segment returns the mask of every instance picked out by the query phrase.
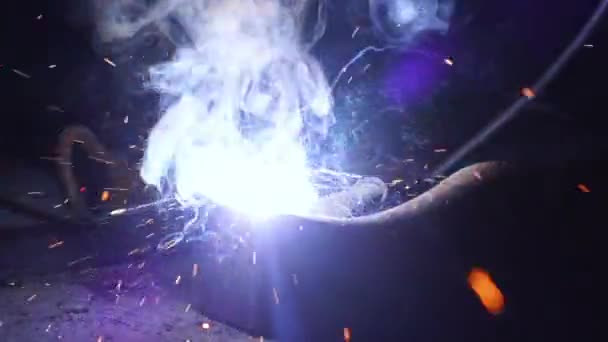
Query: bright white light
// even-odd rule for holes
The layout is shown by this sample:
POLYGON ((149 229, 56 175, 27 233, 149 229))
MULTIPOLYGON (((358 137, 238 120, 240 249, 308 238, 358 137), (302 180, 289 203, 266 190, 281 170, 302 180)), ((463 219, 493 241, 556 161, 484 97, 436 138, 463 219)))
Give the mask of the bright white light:
MULTIPOLYGON (((258 218, 281 214, 306 215, 317 199, 317 192, 311 179, 307 150, 320 142, 309 137, 304 145, 302 133, 314 131, 316 137, 323 138, 333 120, 330 88, 319 64, 306 50, 310 42, 301 42, 304 13, 308 0, 290 1, 270 0, 158 0, 151 8, 138 1, 141 16, 131 22, 125 21, 126 15, 109 17, 101 36, 107 40, 113 37, 123 38, 152 23, 166 29, 169 17, 179 23, 191 42, 186 46, 179 46, 173 60, 153 67, 150 72, 152 86, 173 100, 150 133, 141 170, 142 180, 160 188, 162 182, 168 183, 182 203, 188 206, 201 206, 210 201, 258 218)), ((135 0, 112 0, 123 5, 112 8, 129 7, 135 0)), ((325 26, 317 25, 314 37, 321 37, 325 26)))
POLYGON ((190 143, 186 143, 176 162, 176 190, 180 197, 186 199, 185 204, 192 204, 187 201, 203 196, 217 203, 254 217, 263 218, 279 214, 306 214, 317 198, 315 189, 310 179, 303 150, 298 144, 288 141, 269 141, 263 146, 254 146, 244 143, 238 143, 231 145, 215 143, 194 148, 190 143))

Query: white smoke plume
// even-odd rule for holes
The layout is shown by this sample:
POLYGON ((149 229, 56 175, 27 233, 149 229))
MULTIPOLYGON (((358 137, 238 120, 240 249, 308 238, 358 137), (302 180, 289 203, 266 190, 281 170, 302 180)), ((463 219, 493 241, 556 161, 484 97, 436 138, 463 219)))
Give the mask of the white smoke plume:
POLYGON ((150 85, 171 101, 149 135, 140 175, 147 184, 162 188, 165 183, 184 205, 196 207, 212 202, 252 215, 294 214, 305 215, 313 206, 319 195, 312 178, 308 149, 313 148, 326 136, 329 126, 334 122, 331 91, 320 65, 309 52, 309 48, 322 36, 325 28, 324 3, 317 3, 317 22, 311 39, 305 41, 302 30, 309 6, 309 0, 96 0, 97 37, 106 44, 129 39, 142 30, 152 26, 169 37, 178 46, 170 62, 152 67, 150 71, 150 85), (177 39, 174 31, 176 23, 186 40, 177 39))
POLYGON ((410 43, 419 33, 426 31, 433 31, 441 33, 446 33, 449 28, 449 21, 453 11, 454 4, 454 0, 368 0, 369 12, 370 17, 378 34, 389 43, 398 45, 410 43))

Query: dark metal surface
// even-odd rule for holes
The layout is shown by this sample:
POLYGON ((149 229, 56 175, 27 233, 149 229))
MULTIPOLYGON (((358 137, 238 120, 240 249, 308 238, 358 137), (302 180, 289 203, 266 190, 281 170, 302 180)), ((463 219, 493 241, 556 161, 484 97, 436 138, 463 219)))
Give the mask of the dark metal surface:
POLYGON ((156 225, 134 228, 140 219, 126 217, 118 219, 103 229, 51 237, 3 241, 0 250, 4 279, 60 272, 68 268, 82 270, 130 260, 131 268, 145 261, 144 271, 150 273, 155 284, 192 304, 192 308, 203 312, 211 318, 240 328, 254 335, 275 336, 287 341, 340 340, 344 326, 352 328, 353 334, 362 340, 400 340, 437 341, 445 338, 475 340, 487 339, 508 341, 535 338, 588 339, 598 328, 591 316, 599 307, 593 296, 601 252, 598 236, 603 220, 602 199, 593 194, 607 188, 605 180, 598 176, 601 165, 590 163, 574 165, 554 165, 517 169, 462 194, 457 201, 447 201, 411 216, 407 221, 392 221, 379 226, 340 226, 297 219, 278 220, 252 227, 251 244, 224 258, 217 258, 205 244, 195 242, 179 245, 168 254, 149 253, 156 237, 145 239, 152 232, 163 232, 156 225), (507 297, 505 312, 496 318, 486 313, 466 284, 466 274, 471 267, 480 265, 491 270, 507 297), (585 194, 577 189, 578 182, 584 182, 594 191, 585 194), (64 246, 48 249, 52 237, 64 241, 64 246), (199 266, 199 275, 192 277, 193 263, 199 266), (176 276, 181 276, 180 285, 175 285, 176 276), (136 248, 143 252, 129 255, 136 248), (553 322, 568 322, 558 326, 553 322))

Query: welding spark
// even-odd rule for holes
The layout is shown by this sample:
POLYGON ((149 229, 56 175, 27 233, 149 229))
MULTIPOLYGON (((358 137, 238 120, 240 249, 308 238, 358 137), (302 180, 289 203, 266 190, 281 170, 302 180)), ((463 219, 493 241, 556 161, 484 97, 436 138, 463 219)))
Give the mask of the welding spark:
POLYGON ((104 61, 108 64, 113 67, 116 67, 116 64, 108 58, 104 58, 104 61))
POLYGON ((94 258, 91 256, 86 256, 72 261, 68 263, 68 266, 71 267, 75 265, 91 259, 94 258))
POLYGON ((30 75, 23 72, 17 69, 12 69, 13 72, 18 75, 24 78, 29 79, 32 77, 30 75))
POLYGON ((116 209, 110 212, 110 216, 115 216, 123 214, 128 210, 124 208, 119 208, 121 209, 116 209))
MULTIPOLYGON (((382 52, 388 49, 396 48, 391 46, 383 47, 369 46, 364 48, 360 51, 345 64, 340 71, 332 83, 331 88, 334 89, 344 73, 348 70, 348 68, 369 52, 382 52)), ((369 66, 370 65, 365 65, 364 72, 369 66)))
POLYGON ((64 244, 64 241, 58 241, 54 243, 53 243, 48 246, 49 249, 53 249, 61 246, 64 244))

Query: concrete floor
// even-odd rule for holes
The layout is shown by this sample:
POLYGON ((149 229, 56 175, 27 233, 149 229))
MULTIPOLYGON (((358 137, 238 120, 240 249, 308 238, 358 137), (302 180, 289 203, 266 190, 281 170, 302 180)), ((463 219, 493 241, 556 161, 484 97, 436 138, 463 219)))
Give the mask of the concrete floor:
MULTIPOLYGON (((50 212, 61 216, 65 216, 69 214, 68 206, 63 205, 65 197, 59 183, 57 176, 53 173, 53 169, 49 167, 48 170, 29 167, 11 162, 10 167, 0 168, 0 195, 5 198, 42 210, 50 212)), ((4 206, 0 206, 0 229, 7 227, 13 228, 30 226, 41 222, 29 216, 22 214, 4 206)))
MULTIPOLYGON (((127 257, 128 252, 142 243, 150 232, 133 228, 127 223, 120 227, 130 227, 138 233, 132 236, 128 234, 119 239, 120 230, 109 230, 92 242, 87 233, 67 233, 64 237, 53 234, 37 234, 12 240, 4 236, 0 241, 0 341, 95 341, 234 341, 259 340, 224 324, 212 320, 202 314, 200 303, 189 303, 189 296, 176 296, 174 269, 179 266, 165 264, 165 258, 155 270, 127 257), (97 258, 76 264, 70 264, 91 255, 99 256, 96 246, 102 250, 101 254, 110 257, 105 262, 97 263, 97 258), (55 238, 62 243, 55 248, 50 248, 55 238), (170 273, 164 277, 160 270, 170 273)), ((64 204, 65 194, 61 189, 52 168, 44 169, 11 163, 9 167, 0 167, 0 194, 5 198, 60 216, 70 216, 69 208, 64 204)), ((41 224, 38 220, 10 209, 6 206, 0 206, 0 232, 15 231, 28 231, 41 224)), ((171 262, 181 264, 179 258, 173 258, 171 262)))
POLYGON ((149 274, 144 273, 134 277, 129 275, 128 264, 98 269, 87 269, 77 272, 69 272, 45 276, 32 276, 24 279, 10 278, 3 279, 0 283, 0 340, 5 342, 18 341, 96 341, 240 341, 263 340, 259 338, 254 338, 227 326, 209 319, 195 310, 192 306, 169 295, 153 281, 149 274))

